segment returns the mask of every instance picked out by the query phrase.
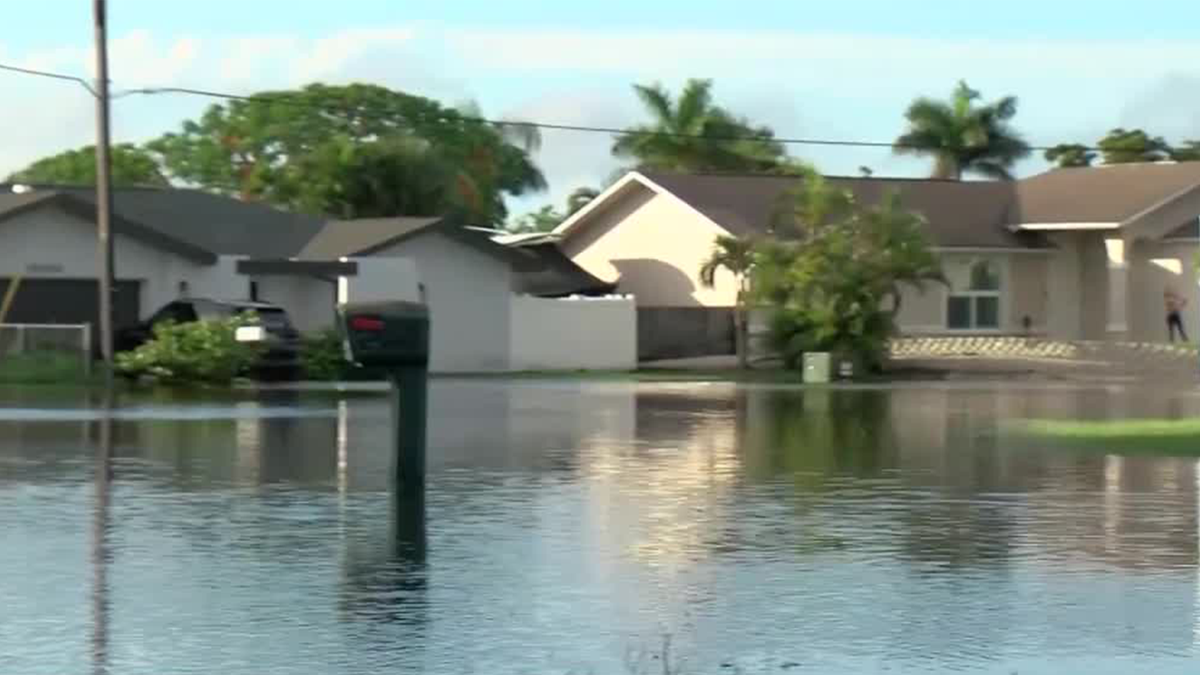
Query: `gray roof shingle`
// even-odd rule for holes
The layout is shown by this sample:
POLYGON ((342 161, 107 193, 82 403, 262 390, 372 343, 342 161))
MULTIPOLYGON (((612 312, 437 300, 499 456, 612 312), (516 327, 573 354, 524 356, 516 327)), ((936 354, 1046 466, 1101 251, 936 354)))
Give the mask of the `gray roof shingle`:
POLYGON ((1152 163, 1120 164, 1095 167, 1058 169, 1017 181, 1019 208, 1013 212, 1014 222, 1029 223, 1118 223, 1123 222, 1186 191, 1200 187, 1200 162, 1152 163))

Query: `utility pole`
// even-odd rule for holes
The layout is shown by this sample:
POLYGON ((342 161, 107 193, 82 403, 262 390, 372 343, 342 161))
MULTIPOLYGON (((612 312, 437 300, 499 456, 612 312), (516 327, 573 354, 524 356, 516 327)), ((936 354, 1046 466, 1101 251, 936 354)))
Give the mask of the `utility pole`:
POLYGON ((97 212, 99 291, 99 335, 104 367, 104 381, 106 390, 111 390, 113 382, 114 360, 114 338, 112 321, 114 249, 111 234, 111 175, 108 57, 107 50, 107 23, 106 0, 94 0, 93 8, 95 37, 97 121, 96 163, 97 167, 96 200, 97 212))

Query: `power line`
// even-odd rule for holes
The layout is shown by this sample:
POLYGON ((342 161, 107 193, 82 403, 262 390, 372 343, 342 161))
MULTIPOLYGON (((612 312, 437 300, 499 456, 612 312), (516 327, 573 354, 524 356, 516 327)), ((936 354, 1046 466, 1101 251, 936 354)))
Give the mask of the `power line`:
MULTIPOLYGON (((529 128, 544 130, 590 133, 601 133, 613 136, 654 136, 716 142, 754 142, 814 146, 886 149, 927 149, 926 146, 900 144, 893 142, 812 138, 786 138, 749 135, 736 135, 720 136, 649 130, 623 129, 608 127, 511 120, 498 120, 480 117, 458 116, 454 121, 484 124, 498 127, 529 128)), ((318 106, 286 96, 273 96, 264 94, 242 95, 203 89, 183 87, 149 87, 125 90, 112 97, 118 98, 135 94, 151 95, 162 94, 181 94, 235 101, 277 103, 309 108, 320 108, 328 112, 349 112, 318 106)), ((71 75, 16 67, 0 63, 0 69, 31 75, 78 82, 95 93, 85 80, 71 75)), ((1029 150, 1041 152, 1057 148, 1059 146, 1029 146, 1029 150)), ((1069 143, 1085 151, 1101 151, 1101 148, 1069 143)))

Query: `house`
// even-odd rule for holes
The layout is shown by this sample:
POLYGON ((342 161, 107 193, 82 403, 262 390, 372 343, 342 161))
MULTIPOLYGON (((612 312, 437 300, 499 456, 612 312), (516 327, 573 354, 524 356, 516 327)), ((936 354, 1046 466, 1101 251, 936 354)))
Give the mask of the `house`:
MULTIPOLYGON (((889 191, 897 192, 904 207, 923 214, 950 283, 905 292, 898 324, 905 334, 1038 334, 1066 340, 1166 340, 1163 290, 1172 288, 1189 299, 1185 321, 1200 332, 1200 290, 1193 261, 1200 239, 1200 163, 1153 163, 1055 170, 1018 181, 998 182, 879 178, 829 178, 831 184, 851 190, 861 204, 877 203, 889 191)), ((749 237, 767 234, 779 201, 798 179, 778 176, 694 175, 631 172, 555 229, 564 253, 592 275, 617 284, 617 292, 635 295, 640 311, 732 308, 737 293, 732 276, 722 271, 712 289, 702 286, 697 276, 718 235, 749 237)))
MULTIPOLYGON (((274 302, 287 310, 300 330, 310 332, 332 327, 338 301, 416 300, 423 296, 431 307, 431 369, 447 373, 542 368, 633 368, 634 310, 630 298, 600 298, 588 304, 537 297, 535 286, 552 291, 551 295, 574 296, 588 276, 567 260, 502 245, 445 218, 398 218, 330 221, 200 191, 177 189, 124 188, 114 190, 112 223, 115 264, 114 323, 118 328, 135 323, 181 295, 274 302), (570 341, 569 349, 553 342, 560 336, 570 341)), ((5 323, 98 324, 97 249, 94 189, 77 187, 0 185, 0 298, 14 283, 19 285, 5 323)))
MULTIPOLYGON (((165 304, 183 295, 282 302, 301 330, 315 330, 332 323, 337 276, 355 275, 357 264, 337 261, 312 261, 302 264, 291 260, 324 226, 322 220, 198 191, 129 188, 113 190, 112 223, 115 266, 114 324, 119 327, 135 323, 165 304)), ((98 315, 96 207, 94 190, 87 188, 0 185, 0 287, 20 283, 6 321, 10 323, 96 323, 98 315)))

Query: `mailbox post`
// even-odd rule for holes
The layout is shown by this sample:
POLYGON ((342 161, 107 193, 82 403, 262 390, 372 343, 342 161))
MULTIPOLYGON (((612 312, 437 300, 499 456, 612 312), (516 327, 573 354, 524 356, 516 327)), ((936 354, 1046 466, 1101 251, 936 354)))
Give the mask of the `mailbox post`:
POLYGON ((391 393, 394 443, 393 472, 398 490, 423 490, 426 462, 426 430, 429 339, 429 315, 425 305, 411 302, 385 302, 381 303, 354 303, 341 306, 339 310, 347 360, 362 366, 386 370, 392 384, 391 393))

